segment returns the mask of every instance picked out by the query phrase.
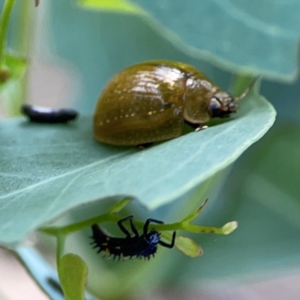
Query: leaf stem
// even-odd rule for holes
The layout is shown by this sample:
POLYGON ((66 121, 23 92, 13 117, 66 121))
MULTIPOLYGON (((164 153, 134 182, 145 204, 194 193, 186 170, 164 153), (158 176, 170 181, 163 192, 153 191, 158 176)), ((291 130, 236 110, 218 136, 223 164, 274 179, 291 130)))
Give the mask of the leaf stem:
MULTIPOLYGON (((120 217, 107 211, 105 214, 76 223, 64 226, 58 227, 53 226, 41 228, 40 231, 46 234, 57 236, 64 235, 68 235, 88 227, 90 227, 94 224, 97 224, 107 222, 112 222, 117 223, 120 219, 120 217)), ((156 225, 151 223, 151 227, 152 227, 161 232, 166 231, 174 231, 183 230, 195 233, 203 233, 228 234, 228 226, 224 231, 224 227, 232 224, 233 231, 237 226, 236 222, 231 222, 226 224, 220 228, 216 227, 202 226, 190 224, 189 222, 175 222, 177 223, 163 224, 156 225)), ((140 221, 135 221, 135 226, 139 229, 143 229, 144 223, 140 221)))
POLYGON ((67 236, 61 233, 60 232, 57 236, 57 241, 56 256, 56 260, 57 268, 59 268, 60 261, 62 257, 64 254, 65 244, 66 238, 67 236))
POLYGON ((15 0, 6 0, 4 4, 4 5, 0 21, 0 70, 1 72, 4 58, 4 51, 7 33, 7 30, 10 17, 11 13, 15 0))
MULTIPOLYGON (((112 222, 116 223, 121 219, 118 213, 121 210, 132 200, 128 198, 125 198, 114 205, 105 213, 99 216, 84 220, 79 222, 64 226, 57 226, 44 227, 39 230, 44 233, 55 236, 57 240, 57 254, 56 252, 57 265, 60 265, 60 260, 64 253, 65 241, 68 235, 85 228, 90 227, 94 224, 97 224, 105 222, 112 222)), ((171 240, 171 236, 169 232, 181 230, 197 233, 210 233, 226 235, 234 231, 238 226, 237 222, 230 222, 226 224, 221 228, 201 226, 192 224, 189 223, 199 215, 207 201, 207 200, 195 211, 185 217, 182 221, 168 224, 151 224, 151 227, 162 233, 162 236, 168 240, 171 240)), ((138 229, 142 229, 145 223, 135 220, 134 224, 138 229)))
MULTIPOLYGON (((249 84, 254 78, 253 76, 249 76, 241 74, 237 74, 239 75, 234 76, 230 87, 230 91, 235 95, 240 95, 246 88, 249 84)), ((254 87, 254 91, 259 92, 260 88, 260 80, 258 80, 254 87)))
POLYGON ((97 224, 105 222, 115 222, 119 221, 120 218, 116 215, 108 213, 105 213, 105 214, 79 222, 65 226, 58 227, 54 226, 46 227, 41 228, 40 231, 47 234, 57 236, 60 234, 68 235, 88 227, 90 227, 94 224, 97 224))

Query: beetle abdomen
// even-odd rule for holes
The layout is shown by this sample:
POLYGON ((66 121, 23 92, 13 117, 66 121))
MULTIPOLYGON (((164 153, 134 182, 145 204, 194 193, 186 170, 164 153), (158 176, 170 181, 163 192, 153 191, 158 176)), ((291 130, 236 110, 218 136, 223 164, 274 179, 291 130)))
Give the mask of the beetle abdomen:
POLYGON ((92 236, 94 248, 98 248, 98 253, 104 252, 110 256, 117 257, 120 259, 120 257, 127 258, 131 258, 135 256, 138 257, 144 257, 149 259, 151 255, 155 254, 157 250, 157 243, 151 244, 144 238, 139 237, 123 238, 110 237, 103 232, 100 227, 94 224, 92 228, 93 235, 92 236))
POLYGON ((173 138, 181 135, 183 128, 183 98, 187 78, 185 73, 178 69, 170 66, 166 66, 156 63, 146 63, 130 67, 117 74, 108 84, 101 95, 95 110, 94 123, 94 136, 98 141, 110 144, 121 145, 132 145, 143 144, 173 138))

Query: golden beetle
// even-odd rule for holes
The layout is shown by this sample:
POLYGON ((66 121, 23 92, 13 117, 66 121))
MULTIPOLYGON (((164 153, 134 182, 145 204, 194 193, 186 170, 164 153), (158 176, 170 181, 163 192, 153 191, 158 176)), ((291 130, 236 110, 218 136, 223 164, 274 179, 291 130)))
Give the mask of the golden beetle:
POLYGON ((104 89, 97 103, 94 116, 94 136, 97 141, 115 145, 143 145, 154 142, 178 137, 182 134, 184 123, 195 126, 197 132, 214 117, 225 118, 238 109, 235 102, 245 97, 255 82, 254 79, 240 97, 234 97, 222 90, 197 69, 187 64, 169 61, 149 61, 130 66, 113 77, 104 89))

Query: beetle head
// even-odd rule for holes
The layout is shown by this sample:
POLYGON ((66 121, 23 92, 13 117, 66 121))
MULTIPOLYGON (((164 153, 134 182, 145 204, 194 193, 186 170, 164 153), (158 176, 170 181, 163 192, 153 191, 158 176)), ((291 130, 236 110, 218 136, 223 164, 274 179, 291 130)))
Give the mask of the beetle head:
POLYGON ((209 108, 210 113, 212 118, 216 117, 220 118, 229 117, 230 114, 236 112, 237 110, 237 106, 236 106, 234 97, 227 93, 222 91, 219 91, 210 99, 209 108))
POLYGON ((159 234, 156 230, 152 229, 148 234, 147 232, 146 238, 149 244, 153 245, 153 246, 158 244, 160 240, 160 232, 159 234))
POLYGON ((228 93, 220 90, 214 94, 210 100, 209 105, 209 110, 212 118, 217 117, 221 118, 228 117, 231 113, 235 113, 237 111, 238 107, 236 104, 237 101, 241 100, 245 97, 246 97, 249 92, 252 88, 259 77, 255 77, 241 95, 237 97, 234 97, 228 93))

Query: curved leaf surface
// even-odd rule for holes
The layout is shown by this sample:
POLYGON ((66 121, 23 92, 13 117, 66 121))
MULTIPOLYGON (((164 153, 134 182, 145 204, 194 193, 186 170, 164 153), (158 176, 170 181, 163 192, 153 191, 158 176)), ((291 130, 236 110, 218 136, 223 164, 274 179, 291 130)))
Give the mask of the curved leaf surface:
POLYGON ((298 267, 300 263, 300 256, 299 252, 300 244, 299 234, 300 224, 300 193, 299 186, 300 164, 299 158, 300 140, 299 132, 300 128, 299 123, 291 122, 278 122, 261 142, 253 147, 235 166, 229 176, 226 184, 227 190, 222 193, 217 202, 219 207, 223 204, 221 222, 233 218, 239 221, 239 229, 229 236, 216 236, 213 240, 208 236, 202 236, 198 241, 205 251, 205 259, 199 261, 183 259, 177 267, 181 270, 180 277, 174 278, 177 285, 181 280, 183 285, 192 283, 194 287, 199 288, 199 280, 203 282, 211 280, 214 285, 218 284, 218 280, 226 279, 238 283, 246 283, 261 282, 275 277, 281 280, 288 278, 294 272, 298 272, 298 267))
POLYGON ((260 96, 252 94, 241 105, 239 113, 231 119, 200 132, 191 132, 172 140, 157 144, 145 150, 140 150, 130 147, 114 147, 100 144, 94 141, 92 135, 92 117, 83 117, 77 122, 67 125, 50 125, 32 124, 22 119, 3 120, 0 124, 0 163, 1 167, 0 178, 0 243, 5 244, 20 241, 33 229, 74 207, 87 202, 110 197, 133 196, 148 208, 153 209, 172 201, 180 196, 235 160, 239 155, 266 132, 274 122, 275 112, 272 106, 260 96))
POLYGON ((131 0, 131 2, 138 5, 150 15, 150 23, 161 33, 180 47, 185 49, 193 55, 206 59, 235 71, 263 74, 271 78, 278 78, 290 80, 296 77, 297 73, 299 30, 299 22, 298 14, 300 7, 300 3, 292 0, 285 1, 277 0, 273 1, 265 0, 260 1, 258 6, 254 1, 205 0, 201 1, 193 0, 180 0, 176 1, 168 0, 155 0, 151 1, 145 0, 131 0))

